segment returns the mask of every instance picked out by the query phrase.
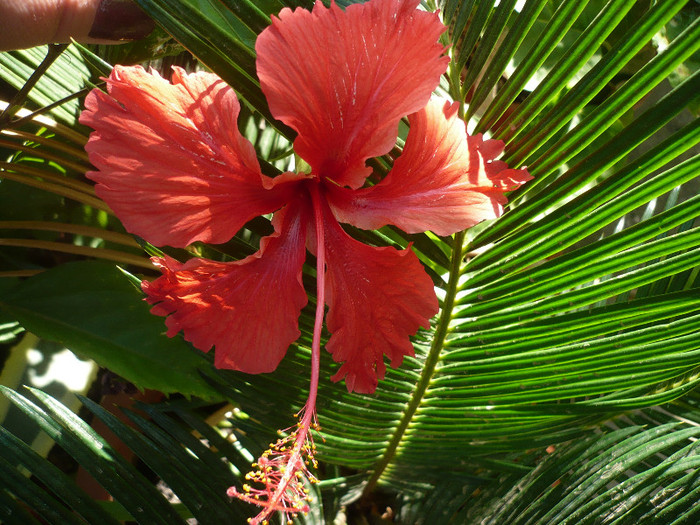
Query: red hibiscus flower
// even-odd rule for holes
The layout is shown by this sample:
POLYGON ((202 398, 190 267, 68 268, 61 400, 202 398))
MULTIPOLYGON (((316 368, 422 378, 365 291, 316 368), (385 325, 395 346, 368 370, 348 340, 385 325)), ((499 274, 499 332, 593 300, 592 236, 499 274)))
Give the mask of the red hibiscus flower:
POLYGON ((266 507, 253 523, 263 521, 272 511, 297 512, 306 508, 298 471, 306 471, 300 456, 310 452, 309 430, 314 424, 321 328, 327 304, 326 325, 331 336, 325 348, 342 364, 332 380, 345 379, 348 390, 371 394, 385 373, 384 355, 394 367, 414 351, 409 338, 439 311, 433 283, 410 248, 370 247, 348 236, 339 222, 370 230, 391 224, 409 233, 429 231, 446 236, 499 215, 507 192, 530 178, 525 170, 510 170, 495 158, 502 150, 502 143, 467 136, 464 123, 457 117, 457 105, 430 99, 449 61, 437 39, 445 29, 436 14, 417 10, 418 0, 372 0, 343 10, 317 2, 313 11, 284 9, 257 38, 257 72, 273 116, 297 131, 294 149, 311 167, 310 173, 285 173, 272 179, 261 172, 253 146, 237 129, 239 103, 233 90, 212 73, 174 71, 171 82, 139 67, 115 67, 107 82, 108 94, 95 89, 87 98, 80 121, 95 129, 86 147, 96 171, 87 174, 97 183, 96 190, 130 231, 157 245, 184 247, 194 242, 226 243, 248 220, 273 212, 274 233, 261 241, 259 252, 237 262, 218 262, 197 258, 181 263, 169 257, 153 259, 164 275, 142 286, 153 313, 165 316, 169 337, 181 331, 187 340, 205 352, 215 347, 215 366, 253 373, 274 371, 289 346, 299 337, 298 318, 308 299, 301 278, 307 249, 317 257, 317 305, 312 354, 311 392, 297 429, 258 461, 259 471, 250 477, 266 486, 243 495, 232 489, 229 493, 266 507), (407 116, 411 128, 403 152, 385 178, 367 187, 368 159, 386 154, 395 146, 400 118, 407 116))

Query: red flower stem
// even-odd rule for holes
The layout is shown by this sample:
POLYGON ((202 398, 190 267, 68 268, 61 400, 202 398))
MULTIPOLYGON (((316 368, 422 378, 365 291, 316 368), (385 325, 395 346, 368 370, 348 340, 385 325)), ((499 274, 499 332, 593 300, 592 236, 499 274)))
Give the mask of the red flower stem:
MULTIPOLYGON (((321 335, 324 317, 325 295, 325 239, 321 203, 317 184, 309 184, 310 192, 314 214, 314 220, 316 235, 317 302, 315 315, 314 332, 312 341, 311 374, 308 398, 302 411, 303 415, 298 425, 296 439, 287 464, 288 466, 273 495, 267 502, 263 511, 250 521, 251 525, 258 525, 266 522, 267 517, 274 511, 288 512, 292 509, 286 508, 280 504, 289 484, 294 480, 300 464, 304 461, 303 455, 304 447, 307 442, 308 435, 315 421, 316 412, 315 408, 320 372, 320 357, 321 335)), ((239 495, 241 499, 256 504, 260 503, 251 498, 239 495)))
POLYGON ((320 355, 321 335, 323 323, 325 302, 325 239, 322 213, 318 184, 310 184, 310 191, 314 213, 314 221, 316 233, 316 269, 317 299, 313 337, 312 341, 311 374, 309 396, 306 403, 307 409, 304 418, 305 420, 310 412, 315 416, 315 408, 319 378, 320 370, 320 355))

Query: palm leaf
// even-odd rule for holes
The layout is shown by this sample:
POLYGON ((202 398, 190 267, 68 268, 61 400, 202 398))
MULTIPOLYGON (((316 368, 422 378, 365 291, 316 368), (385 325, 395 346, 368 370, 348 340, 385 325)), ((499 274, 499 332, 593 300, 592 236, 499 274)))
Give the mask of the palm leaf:
MULTIPOLYGON (((76 94, 84 85, 84 81, 90 78, 90 72, 75 49, 62 45, 48 47, 44 46, 32 49, 0 53, 0 66, 3 80, 18 90, 20 97, 26 97, 39 107, 51 106, 50 115, 61 123, 75 125, 80 111, 80 103, 76 94)), ((18 100, 17 109, 23 105, 24 100, 18 100)))
POLYGON ((181 507, 173 507, 145 476, 133 467, 83 421, 49 396, 39 391, 32 391, 42 405, 37 405, 25 397, 4 387, 0 387, 5 395, 34 421, 108 490, 118 504, 107 508, 98 506, 64 474, 32 452, 30 448, 7 431, 1 430, 4 480, 9 479, 2 489, 18 497, 52 523, 80 523, 64 508, 64 504, 92 523, 116 523, 124 519, 132 519, 140 523, 185 523, 185 518, 194 517, 201 523, 218 523, 236 517, 243 522, 245 506, 224 496, 232 473, 230 469, 221 459, 223 453, 228 453, 232 460, 239 459, 239 465, 249 461, 221 437, 210 431, 205 434, 217 448, 216 452, 192 436, 182 420, 174 413, 176 418, 149 410, 163 427, 132 413, 128 414, 141 433, 129 427, 103 408, 86 398, 82 398, 83 403, 139 457, 181 497, 181 507), (53 497, 16 470, 15 465, 23 466, 52 491, 53 497), (43 499, 43 505, 34 505, 43 499))
POLYGON ((652 428, 647 429, 634 425, 632 421, 615 421, 624 427, 616 430, 606 429, 602 435, 592 436, 582 441, 568 444, 546 459, 521 479, 500 480, 507 490, 495 490, 493 494, 479 496, 468 512, 470 521, 485 519, 484 523, 582 523, 595 522, 624 523, 654 523, 691 522, 698 511, 695 504, 700 485, 696 439, 698 428, 681 424, 677 415, 667 411, 647 410, 632 415, 646 424, 653 422, 652 428), (523 490, 516 495, 513 488, 517 483, 523 490))
MULTIPOLYGON (((482 491, 485 478, 456 476, 446 471, 434 491, 407 501, 401 510, 401 522, 422 523, 587 523, 596 521, 654 523, 690 522, 698 511, 696 503, 699 486, 697 445, 698 395, 689 396, 688 403, 678 403, 631 413, 628 417, 618 418, 589 437, 549 448, 543 461, 539 450, 508 456, 489 465, 504 473, 482 491), (465 481, 472 489, 464 492, 465 481)), ((79 515, 90 523, 115 523, 126 518, 150 524, 153 517, 142 509, 142 489, 151 482, 129 467, 124 475, 125 462, 103 439, 53 399, 39 391, 33 391, 40 405, 2 386, 3 393, 55 438, 82 466, 92 471, 117 499, 111 504, 96 505, 73 481, 5 429, 0 428, 0 465, 5 483, 0 494, 0 507, 10 523, 33 523, 24 513, 20 500, 38 512, 48 523, 80 523, 73 516, 79 515), (31 473, 43 486, 18 472, 17 465, 31 473), (113 480, 105 471, 119 473, 113 480), (122 477, 128 477, 129 483, 120 482, 122 477)), ((193 412, 193 405, 175 401, 157 405, 137 405, 150 419, 127 411, 127 415, 138 430, 129 427, 94 402, 81 397, 86 406, 160 477, 181 501, 172 507, 179 515, 168 515, 175 524, 193 516, 201 523, 218 523, 236 516, 242 523, 245 510, 240 504, 222 498, 223 488, 237 469, 245 468, 251 457, 243 445, 251 442, 250 436, 232 442, 193 412)), ((325 502, 327 521, 331 521, 342 501, 337 491, 357 490, 361 477, 322 482, 315 496, 325 502)), ((300 521, 304 523, 324 523, 320 504, 300 521)), ((164 495, 147 490, 149 506, 157 509, 164 501, 164 495)))
MULTIPOLYGON (((485 490, 462 491, 460 486, 448 477, 440 485, 437 492, 424 500, 407 506, 402 516, 407 522, 424 523, 632 523, 690 523, 698 512, 695 503, 699 489, 698 466, 699 457, 696 444, 697 426, 684 424, 679 416, 683 411, 680 405, 670 405, 670 411, 657 409, 634 412, 631 418, 620 418, 587 438, 548 449, 545 459, 537 459, 538 465, 524 473, 515 471, 503 474, 485 490), (652 423, 651 428, 640 427, 634 420, 645 425, 652 423)), ((518 457, 522 463, 532 458, 518 457)))

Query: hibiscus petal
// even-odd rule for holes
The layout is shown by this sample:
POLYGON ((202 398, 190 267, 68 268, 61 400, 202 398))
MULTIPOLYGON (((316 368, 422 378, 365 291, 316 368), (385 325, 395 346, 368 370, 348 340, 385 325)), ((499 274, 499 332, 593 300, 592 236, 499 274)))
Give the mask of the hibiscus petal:
MULTIPOLYGON (((490 139, 485 141, 483 139, 483 135, 480 133, 469 138, 470 144, 470 148, 476 148, 483 159, 485 174, 491 182, 496 192, 504 192, 513 191, 526 182, 533 179, 526 169, 509 169, 506 163, 496 159, 504 150, 504 141, 490 139)), ((505 204, 507 201, 503 195, 501 203, 505 204)))
POLYGON ((154 244, 183 247, 197 240, 215 243, 227 242, 249 219, 282 207, 281 191, 267 191, 263 185, 270 183, 261 173, 253 147, 238 131, 237 122, 240 106, 233 90, 215 75, 202 72, 189 75, 179 68, 174 69, 172 84, 154 72, 148 73, 142 68, 116 66, 107 82, 110 95, 95 89, 88 95, 80 121, 95 129, 86 147, 91 161, 98 171, 87 172, 87 176, 97 182, 96 192, 114 211, 127 229, 154 244))
POLYGON ((348 236, 327 210, 324 223, 327 268, 326 275, 326 302, 329 308, 326 318, 326 326, 332 335, 326 346, 336 362, 344 362, 333 378, 334 382, 344 378, 349 392, 373 393, 385 373, 384 354, 388 357, 393 368, 399 366, 405 355, 415 355, 409 336, 415 334, 419 327, 429 328, 431 319, 438 311, 439 307, 432 281, 411 249, 397 250, 391 247, 370 247, 348 236))
POLYGON ((292 212, 286 207, 275 215, 276 232, 262 240, 260 251, 242 260, 229 263, 216 262, 203 259, 193 259, 182 264, 168 257, 153 259, 164 275, 151 282, 143 281, 142 286, 154 314, 166 316, 167 334, 170 338, 182 330, 186 340, 207 353, 215 345, 215 365, 220 368, 228 368, 250 373, 271 372, 277 367, 290 344, 299 337, 298 317, 307 300, 301 277, 305 254, 306 216, 302 211, 292 212))
POLYGON ((409 233, 432 231, 439 235, 448 235, 468 228, 484 220, 499 216, 507 200, 502 192, 510 191, 531 178, 525 170, 508 170, 504 162, 492 160, 503 151, 503 142, 491 140, 484 142, 481 135, 468 138, 464 124, 457 115, 458 104, 445 103, 434 99, 422 110, 409 116, 410 130, 404 150, 387 176, 375 186, 354 191, 330 185, 327 189, 328 200, 338 220, 365 229, 376 229, 388 224, 394 225, 409 233))
POLYGON ((273 115, 297 131, 299 135, 294 143, 295 151, 310 164, 314 174, 354 188, 360 187, 371 170, 365 166, 366 159, 388 153, 396 142, 399 119, 416 111, 427 103, 449 61, 437 39, 445 29, 436 14, 415 10, 419 0, 371 0, 367 3, 351 5, 344 11, 333 3, 328 9, 318 0, 312 11, 283 9, 257 39, 257 71, 273 115))

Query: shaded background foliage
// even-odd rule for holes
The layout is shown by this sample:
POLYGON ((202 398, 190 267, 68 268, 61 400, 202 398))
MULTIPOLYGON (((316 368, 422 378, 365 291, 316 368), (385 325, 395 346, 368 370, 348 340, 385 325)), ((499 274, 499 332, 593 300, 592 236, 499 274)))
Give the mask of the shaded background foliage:
MULTIPOLYGON (((453 62, 439 91, 463 102, 470 129, 505 141, 504 157, 511 167, 527 166, 536 179, 510 196, 511 207, 503 217, 447 238, 405 234, 394 229, 351 233, 374 245, 413 246, 435 281, 442 307, 432 326, 415 337, 416 356, 388 374, 373 396, 354 395, 327 380, 336 365, 324 354, 318 408, 323 439, 318 438, 320 466, 313 509, 300 523, 567 523, 695 523, 698 511, 699 338, 698 123, 700 25, 696 1, 503 1, 499 3, 448 0, 425 5, 440 9, 453 62)), ((7 401, 0 413, 24 412, 114 498, 100 502, 87 494, 78 474, 65 474, 25 443, 31 440, 6 423, 0 431, 0 519, 7 523, 119 523, 244 522, 251 509, 223 495, 305 402, 314 300, 301 317, 302 336, 275 373, 255 376, 217 370, 180 338, 165 339, 161 319, 150 316, 135 282, 154 274, 145 254, 157 250, 126 234, 83 176, 89 165, 82 149, 89 131, 76 123, 81 97, 109 71, 109 64, 147 62, 165 72, 173 63, 210 68, 232 85, 245 103, 239 125, 255 146, 266 173, 273 175, 290 165, 292 131, 272 119, 255 77, 255 37, 284 5, 311 7, 311 2, 200 0, 137 0, 161 28, 144 42, 109 48, 66 46, 0 54, 0 72, 9 109, 0 116, 0 337, 9 353, 1 378, 7 401), (95 389, 82 399, 80 418, 41 390, 21 391, 15 362, 27 350, 28 336, 55 341, 141 387, 167 394, 122 410, 130 426, 117 419, 95 389), (84 421, 109 428, 119 438, 110 444, 84 421)), ((257 219, 227 244, 167 251, 180 260, 196 254, 225 261, 247 256, 271 229, 268 221, 257 219)), ((386 172, 392 156, 373 161, 376 172, 386 172)), ((305 283, 313 300, 313 268, 305 268, 305 283)))

